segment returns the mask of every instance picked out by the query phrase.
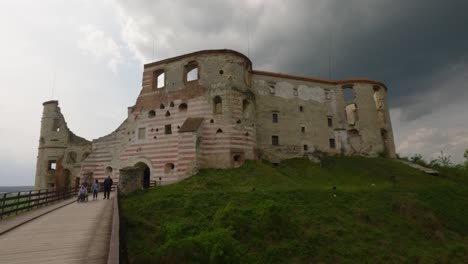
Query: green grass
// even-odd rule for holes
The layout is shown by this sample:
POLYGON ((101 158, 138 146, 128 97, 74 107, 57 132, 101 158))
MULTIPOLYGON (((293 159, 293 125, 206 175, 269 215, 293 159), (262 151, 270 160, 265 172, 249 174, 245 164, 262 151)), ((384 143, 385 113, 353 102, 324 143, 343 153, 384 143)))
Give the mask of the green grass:
POLYGON ((351 157, 347 158, 327 158, 321 165, 300 159, 287 160, 276 167, 267 162, 249 161, 241 168, 227 170, 207 169, 177 184, 137 192, 121 198, 121 206, 128 256, 130 263, 464 263, 468 258, 468 179, 465 174, 445 172, 439 177, 426 175, 399 162, 382 158, 351 157))

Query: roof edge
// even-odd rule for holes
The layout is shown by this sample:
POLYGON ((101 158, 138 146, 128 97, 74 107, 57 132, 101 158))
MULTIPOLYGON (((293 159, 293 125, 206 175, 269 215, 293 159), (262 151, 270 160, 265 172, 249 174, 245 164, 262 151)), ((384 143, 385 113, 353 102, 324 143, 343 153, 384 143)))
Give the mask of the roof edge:
POLYGON ((175 61, 194 56, 208 54, 221 54, 223 53, 228 54, 232 54, 241 57, 247 61, 249 64, 251 68, 252 66, 252 61, 245 55, 239 52, 233 50, 227 49, 214 49, 212 50, 202 50, 173 57, 150 63, 144 64, 144 69, 162 64, 163 64, 175 61))
POLYGON ((381 86, 388 90, 388 89, 384 83, 364 78, 353 78, 341 80, 330 80, 315 78, 300 76, 281 73, 279 73, 264 71, 253 70, 252 73, 254 74, 273 77, 293 79, 297 80, 308 81, 309 81, 328 84, 335 85, 343 85, 355 83, 367 83, 381 86))

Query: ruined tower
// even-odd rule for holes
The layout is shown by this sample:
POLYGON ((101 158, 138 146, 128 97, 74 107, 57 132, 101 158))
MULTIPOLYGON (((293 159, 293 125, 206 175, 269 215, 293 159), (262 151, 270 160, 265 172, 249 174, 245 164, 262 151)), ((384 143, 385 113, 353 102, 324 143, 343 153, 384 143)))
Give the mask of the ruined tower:
POLYGON ((78 165, 83 157, 77 156, 80 154, 87 156, 91 149, 91 143, 83 138, 78 137, 71 132, 68 127, 58 105, 58 101, 52 100, 43 103, 43 110, 36 168, 35 189, 73 187, 76 183, 76 178, 79 178, 79 174, 80 166, 78 165))

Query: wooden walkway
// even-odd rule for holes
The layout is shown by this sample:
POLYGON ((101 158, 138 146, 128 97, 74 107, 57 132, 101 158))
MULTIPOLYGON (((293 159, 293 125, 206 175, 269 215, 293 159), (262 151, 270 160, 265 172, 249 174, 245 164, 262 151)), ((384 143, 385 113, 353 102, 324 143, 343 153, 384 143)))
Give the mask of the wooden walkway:
POLYGON ((16 264, 17 263, 71 263, 85 263, 89 264, 94 263, 107 263, 109 245, 112 223, 112 211, 114 200, 112 196, 109 200, 102 200, 104 194, 99 192, 100 198, 96 201, 92 201, 91 195, 89 202, 79 203, 73 203, 51 212, 16 228, 0 236, 0 263, 16 264))

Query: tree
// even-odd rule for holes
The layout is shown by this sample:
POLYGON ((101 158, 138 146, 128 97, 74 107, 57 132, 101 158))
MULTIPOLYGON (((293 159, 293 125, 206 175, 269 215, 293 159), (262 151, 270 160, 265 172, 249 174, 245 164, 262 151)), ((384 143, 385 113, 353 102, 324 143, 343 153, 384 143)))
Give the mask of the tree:
POLYGON ((467 150, 466 148, 463 156, 465 159, 465 160, 464 164, 466 169, 468 169, 468 147, 467 150))
POLYGON ((415 163, 422 161, 422 155, 420 154, 414 154, 414 155, 410 157, 410 160, 415 163))
POLYGON ((453 163, 451 161, 451 156, 449 155, 444 154, 444 152, 442 151, 440 151, 440 155, 438 156, 436 160, 432 161, 431 163, 433 162, 438 165, 444 167, 450 167, 453 163))

